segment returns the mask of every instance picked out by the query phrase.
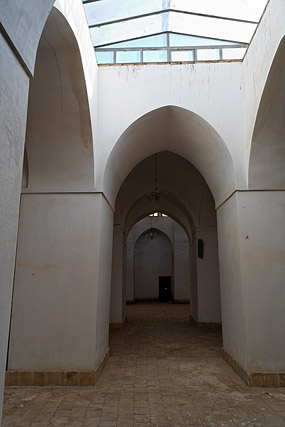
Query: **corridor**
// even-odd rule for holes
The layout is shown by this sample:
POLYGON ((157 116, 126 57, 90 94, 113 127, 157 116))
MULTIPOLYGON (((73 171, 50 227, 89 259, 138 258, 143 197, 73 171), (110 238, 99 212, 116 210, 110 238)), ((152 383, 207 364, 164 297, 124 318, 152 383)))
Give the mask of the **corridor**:
POLYGON ((113 330, 110 335, 111 355, 104 370, 95 387, 6 387, 5 396, 3 426, 33 426, 37 427, 56 426, 81 427, 79 426, 124 427, 226 426, 261 426, 280 427, 285 425, 285 397, 284 388, 275 389, 263 388, 248 388, 221 357, 221 349, 222 341, 220 332, 201 330, 188 323, 189 306, 182 304, 142 303, 127 306, 127 322, 122 330, 113 330))

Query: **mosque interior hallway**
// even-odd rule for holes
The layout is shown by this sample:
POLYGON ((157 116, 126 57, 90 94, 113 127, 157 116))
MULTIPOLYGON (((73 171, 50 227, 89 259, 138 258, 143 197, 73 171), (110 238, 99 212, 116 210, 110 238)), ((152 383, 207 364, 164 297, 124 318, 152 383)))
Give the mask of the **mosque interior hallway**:
POLYGON ((70 427, 89 426, 112 427, 135 427, 158 426, 162 427, 187 426, 268 426, 276 427, 285 425, 285 400, 284 389, 258 388, 248 388, 221 357, 222 336, 220 332, 200 329, 189 323, 189 305, 183 304, 153 303, 137 303, 127 306, 127 321, 123 329, 111 330, 110 335, 111 355, 95 387, 7 387, 5 393, 3 420, 3 426, 35 426, 39 427, 65 425, 70 427))

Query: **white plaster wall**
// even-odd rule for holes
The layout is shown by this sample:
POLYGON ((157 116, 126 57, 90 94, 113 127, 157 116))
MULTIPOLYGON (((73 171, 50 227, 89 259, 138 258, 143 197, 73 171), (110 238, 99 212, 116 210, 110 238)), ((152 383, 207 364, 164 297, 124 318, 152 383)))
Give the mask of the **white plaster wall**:
POLYGON ((190 255, 190 313, 193 318, 198 321, 199 317, 198 294, 198 285, 197 262, 197 242, 195 238, 194 238, 191 245, 190 250, 189 257, 190 255))
POLYGON ((4 379, 6 364, 7 349, 14 270, 19 208, 23 157, 28 95, 28 78, 21 66, 18 62, 1 34, 0 35, 0 129, 0 148, 1 152, 0 159, 0 237, 1 245, 0 268, 0 415, 2 411, 2 402, 4 379))
POLYGON ((174 301, 179 302, 189 302, 190 298, 190 282, 189 247, 189 241, 188 237, 183 229, 179 224, 175 223, 174 225, 173 242, 174 271, 174 290, 173 295, 174 301))
POLYGON ((219 263, 218 251, 217 230, 213 229, 214 230, 196 231, 196 239, 202 239, 204 250, 203 258, 199 258, 197 253, 197 270, 198 292, 198 320, 200 322, 208 322, 221 323, 221 307, 220 286, 219 263))
POLYGON ((124 280, 123 272, 124 254, 124 238, 123 233, 120 226, 114 226, 113 233, 112 267, 111 293, 110 310, 110 323, 121 323, 123 320, 123 307, 125 303, 123 296, 124 280))
POLYGON ((153 240, 150 239, 147 232, 143 233, 136 242, 134 254, 134 293, 135 299, 159 299, 159 276, 171 276, 173 283, 173 263, 171 242, 167 236, 162 232, 154 228, 156 234, 153 240))
POLYGON ((96 252, 96 261, 95 265, 97 273, 96 286, 97 291, 96 300, 96 341, 94 351, 94 367, 96 368, 107 350, 109 342, 109 330, 110 308, 111 279, 112 265, 112 253, 113 231, 113 211, 104 197, 100 194, 96 194, 97 204, 92 212, 94 213, 94 218, 98 215, 100 215, 96 224, 98 232, 98 239, 95 246, 96 252))
POLYGON ((130 301, 130 302, 134 301, 134 272, 133 268, 134 264, 134 247, 135 241, 133 237, 132 233, 129 233, 127 244, 126 265, 126 302, 130 301))
POLYGON ((239 222, 239 236, 241 252, 241 262, 244 287, 244 307, 246 315, 246 324, 248 340, 246 369, 251 372, 265 371, 284 372, 285 368, 285 342, 284 338, 285 322, 284 312, 285 290, 285 191, 264 192, 241 192, 237 194, 239 222))
POLYGON ((284 248, 285 226, 285 205, 284 192, 238 192, 218 210, 220 267, 221 283, 223 330, 223 345, 243 366, 248 372, 283 372, 285 349, 283 335, 285 325, 284 316, 284 304, 285 252, 284 248))
POLYGON ((12 316, 9 358, 9 370, 84 370, 93 369, 102 353, 102 346, 106 351, 108 338, 102 326, 99 335, 97 318, 101 317, 103 324, 109 308, 101 294, 105 292, 108 301, 108 289, 102 289, 101 283, 108 283, 108 272, 106 265, 110 256, 108 249, 105 254, 102 238, 106 222, 106 212, 102 212, 102 196, 73 194, 66 195, 27 195, 22 196, 12 316), (94 364, 95 354, 101 352, 94 364))
POLYGON ((237 360, 245 367, 246 365, 246 349, 248 344, 247 327, 245 315, 245 294, 241 263, 241 251, 239 235, 239 227, 237 194, 236 193, 220 207, 217 212, 219 258, 221 299, 223 334, 223 347, 237 360))
POLYGON ((126 287, 127 267, 127 248, 126 243, 124 238, 123 253, 123 282, 124 284, 122 294, 122 321, 124 322, 126 319, 127 312, 126 311, 126 303, 127 299, 126 296, 127 292, 126 287))

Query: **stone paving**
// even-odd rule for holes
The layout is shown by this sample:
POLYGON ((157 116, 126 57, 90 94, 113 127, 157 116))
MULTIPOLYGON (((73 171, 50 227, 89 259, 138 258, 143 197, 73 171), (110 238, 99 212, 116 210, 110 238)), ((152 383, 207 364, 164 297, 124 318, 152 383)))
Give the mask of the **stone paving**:
POLYGON ((38 427, 55 426, 145 427, 214 426, 267 426, 272 427, 285 426, 285 389, 248 388, 221 357, 221 336, 219 332, 200 330, 186 322, 189 312, 189 306, 181 305, 153 304, 128 306, 128 321, 124 329, 111 332, 110 338, 111 356, 95 387, 14 387, 6 388, 2 426, 34 426, 38 427), (143 312, 147 313, 145 322, 143 312))

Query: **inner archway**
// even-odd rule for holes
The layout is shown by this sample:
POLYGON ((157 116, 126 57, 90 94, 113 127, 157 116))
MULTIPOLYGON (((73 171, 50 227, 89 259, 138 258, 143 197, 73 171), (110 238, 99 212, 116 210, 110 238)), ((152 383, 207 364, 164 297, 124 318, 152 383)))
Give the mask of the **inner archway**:
MULTIPOLYGON (((130 273, 127 268, 132 262, 135 251, 129 250, 131 231, 139 221, 143 221, 151 212, 162 212, 175 220, 178 226, 185 230, 188 241, 189 254, 186 255, 188 267, 191 273, 189 279, 191 291, 191 319, 198 324, 205 324, 218 325, 221 321, 221 313, 217 238, 216 217, 214 201, 210 191, 205 181, 197 169, 186 160, 174 153, 163 151, 147 158, 136 166, 126 179, 121 187, 116 200, 116 207, 114 221, 113 260, 110 323, 123 323, 126 317, 126 301, 135 301, 135 294, 130 292, 131 286, 128 284, 134 280, 134 270, 130 273), (203 242, 204 252, 202 256, 198 251, 199 241, 203 242), (157 192, 153 192, 155 185, 157 192), (184 184, 189 182, 189 186, 184 184)), ((146 247, 144 257, 149 258, 148 250, 146 247)), ((150 223, 142 232, 152 228, 150 223)), ((185 259, 186 251, 184 246, 183 255, 185 259)), ((147 232, 144 236, 147 243, 147 232)), ((134 248, 136 238, 132 243, 134 248)), ((176 279, 173 283, 175 289, 176 279)), ((188 300, 185 296, 181 299, 188 300)))
POLYGON ((161 212, 155 212, 138 221, 131 229, 126 239, 126 301, 128 305, 137 301, 164 301, 178 303, 185 303, 189 304, 190 295, 189 242, 189 238, 183 227, 169 216, 161 212))

